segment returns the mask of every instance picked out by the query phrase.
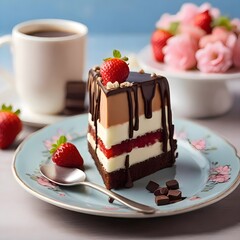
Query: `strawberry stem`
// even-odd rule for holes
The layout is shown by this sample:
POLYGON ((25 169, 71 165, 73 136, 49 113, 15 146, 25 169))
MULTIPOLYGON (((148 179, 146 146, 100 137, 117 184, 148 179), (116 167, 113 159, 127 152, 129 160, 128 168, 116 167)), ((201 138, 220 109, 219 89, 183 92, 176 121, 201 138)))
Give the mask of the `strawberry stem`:
POLYGON ((6 112, 10 112, 15 114, 18 115, 19 115, 21 111, 20 110, 20 109, 15 110, 17 111, 13 111, 13 109, 12 105, 7 106, 6 104, 2 104, 0 111, 6 112))
POLYGON ((128 61, 128 57, 124 56, 123 58, 119 50, 114 49, 113 52, 113 57, 105 58, 104 61, 107 61, 114 58, 120 59, 124 61, 128 61))
POLYGON ((56 143, 52 144, 52 147, 49 152, 52 154, 54 154, 59 147, 63 144, 67 142, 67 140, 66 136, 62 135, 63 136, 60 136, 58 140, 57 139, 56 143))

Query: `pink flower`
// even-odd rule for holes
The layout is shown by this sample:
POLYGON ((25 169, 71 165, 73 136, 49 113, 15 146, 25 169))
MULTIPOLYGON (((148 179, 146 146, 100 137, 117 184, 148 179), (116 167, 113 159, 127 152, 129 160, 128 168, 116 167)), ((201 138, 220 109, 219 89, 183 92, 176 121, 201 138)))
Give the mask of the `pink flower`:
POLYGON ((190 196, 189 200, 197 200, 202 199, 198 196, 195 195, 191 197, 190 196))
POLYGON ((233 62, 234 66, 240 68, 240 35, 239 35, 235 44, 233 51, 233 62))
POLYGON ((231 23, 234 29, 234 31, 237 31, 235 32, 240 33, 240 19, 236 18, 232 19, 231 23))
POLYGON ((199 7, 196 5, 192 3, 187 3, 183 4, 180 10, 177 15, 181 22, 181 23, 186 24, 191 24, 194 20, 194 19, 199 12, 199 7))
POLYGON ((189 24, 193 25, 194 20, 196 16, 197 15, 207 10, 210 12, 211 16, 215 18, 219 16, 221 14, 220 13, 219 9, 215 8, 211 8, 213 7, 208 3, 205 3, 203 4, 199 7, 196 5, 192 3, 187 3, 183 4, 178 13, 174 15, 166 14, 168 13, 163 14, 156 24, 156 28, 170 29, 169 28, 170 24, 173 22, 181 22, 181 25, 189 25, 189 24))
POLYGON ((220 14, 220 13, 219 9, 215 8, 211 8, 213 7, 208 3, 205 3, 203 4, 199 7, 196 5, 192 3, 185 3, 187 4, 183 4, 180 10, 177 15, 177 17, 181 22, 181 23, 189 25, 189 24, 193 24, 195 17, 200 13, 204 12, 208 10, 209 11, 211 16, 214 18, 218 17, 220 14))
POLYGON ((198 27, 192 25, 184 24, 185 25, 180 25, 179 28, 179 33, 184 34, 186 34, 195 39, 198 41, 205 35, 206 35, 206 32, 202 29, 198 27))
POLYGON ((229 47, 224 46, 222 42, 218 41, 214 43, 208 43, 205 48, 199 49, 196 53, 196 58, 198 62, 197 66, 198 68, 201 72, 210 73, 223 73, 227 71, 232 65, 232 52, 229 47))
POLYGON ((176 132, 175 130, 174 134, 174 138, 181 139, 186 139, 187 137, 187 133, 184 131, 176 132))
POLYGON ((201 140, 196 140, 191 142, 192 146, 193 146, 198 150, 204 150, 206 147, 206 143, 204 139, 199 139, 201 140))
POLYGON ((235 45, 237 39, 235 34, 234 33, 229 31, 222 27, 215 27, 212 32, 213 33, 202 37, 199 42, 199 44, 200 48, 204 48, 209 43, 214 43, 218 41, 221 41, 223 44, 231 49, 233 49, 235 45))
POLYGON ((55 188, 56 185, 53 183, 52 183, 45 178, 43 177, 37 177, 36 181, 41 185, 44 186, 51 188, 55 188))
POLYGON ((214 18, 216 18, 220 16, 220 10, 217 8, 213 8, 210 3, 203 3, 199 8, 199 12, 204 12, 208 10, 209 11, 211 16, 214 18))
POLYGON ((180 70, 185 70, 190 69, 196 66, 196 61, 195 54, 197 50, 197 41, 189 36, 184 34, 174 36, 167 41, 167 45, 163 48, 163 53, 165 54, 164 61, 170 68, 172 68, 180 70))
POLYGON ((52 147, 52 144, 56 143, 60 136, 65 135, 68 141, 72 140, 72 136, 70 134, 66 134, 62 129, 58 129, 57 134, 51 137, 51 139, 48 139, 44 141, 44 145, 49 151, 52 147))
POLYGON ((227 166, 221 166, 211 169, 211 171, 216 172, 219 174, 224 175, 229 175, 230 171, 230 167, 226 165, 227 166))
POLYGON ((230 172, 231 170, 229 166, 227 165, 223 166, 219 166, 211 169, 211 174, 209 178, 209 180, 214 182, 221 183, 227 182, 230 178, 230 172))
POLYGON ((175 15, 171 15, 167 13, 163 14, 159 20, 158 20, 156 24, 156 28, 163 29, 169 29, 170 26, 172 22, 178 22, 179 20, 177 16, 175 15))
POLYGON ((213 182, 219 183, 223 183, 228 181, 230 178, 230 176, 228 175, 224 175, 218 174, 220 175, 213 175, 209 177, 209 180, 213 182))

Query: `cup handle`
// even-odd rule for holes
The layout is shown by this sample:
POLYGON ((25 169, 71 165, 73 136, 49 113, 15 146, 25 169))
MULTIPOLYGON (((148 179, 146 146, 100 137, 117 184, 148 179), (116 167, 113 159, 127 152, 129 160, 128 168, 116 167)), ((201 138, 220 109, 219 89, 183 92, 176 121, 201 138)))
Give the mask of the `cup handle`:
MULTIPOLYGON (((14 85, 13 78, 12 74, 10 73, 6 70, 0 67, 0 74, 3 78, 5 80, 13 86, 14 85)), ((4 35, 0 37, 0 47, 1 47, 6 44, 11 44, 12 40, 12 36, 10 35, 4 35)))

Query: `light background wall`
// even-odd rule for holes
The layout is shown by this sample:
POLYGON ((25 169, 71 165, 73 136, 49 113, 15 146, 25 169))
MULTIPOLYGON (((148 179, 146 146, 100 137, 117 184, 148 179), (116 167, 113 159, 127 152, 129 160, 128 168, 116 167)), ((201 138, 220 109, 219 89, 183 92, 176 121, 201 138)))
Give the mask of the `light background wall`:
MULTIPOLYGON (((88 25, 90 34, 106 34, 129 33, 148 33, 153 30, 155 23, 164 12, 175 13, 184 2, 190 2, 190 1, 178 0, 0 0, 0 33, 9 33, 14 25, 20 22, 31 19, 42 18, 60 18, 69 19, 82 22, 88 25)), ((240 17, 240 0, 210 0, 209 2, 220 9, 225 14, 232 17, 240 17)), ((194 0, 196 1, 192 1, 198 5, 207 1, 194 0)))

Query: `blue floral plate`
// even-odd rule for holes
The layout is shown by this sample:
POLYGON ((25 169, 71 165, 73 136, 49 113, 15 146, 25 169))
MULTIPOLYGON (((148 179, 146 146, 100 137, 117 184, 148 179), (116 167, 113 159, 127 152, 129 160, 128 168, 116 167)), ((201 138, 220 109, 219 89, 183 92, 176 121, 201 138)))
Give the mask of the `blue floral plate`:
POLYGON ((236 153, 236 149, 224 140, 206 128, 185 120, 175 119, 175 133, 178 140, 178 150, 179 156, 174 167, 165 169, 135 182, 133 188, 129 189, 115 190, 120 194, 139 202, 155 207, 158 210, 153 214, 142 214, 129 209, 115 201, 109 204, 107 196, 87 187, 78 186, 72 187, 60 187, 51 183, 41 176, 39 169, 41 164, 51 161, 48 150, 54 140, 60 135, 65 134, 69 141, 73 142, 78 148, 84 159, 86 172, 88 180, 103 185, 102 180, 87 149, 86 130, 87 132, 87 115, 79 115, 54 124, 44 128, 35 133, 22 143, 16 151, 12 167, 14 175, 20 185, 29 192, 40 199, 57 206, 78 212, 96 215, 112 217, 133 218, 145 218, 172 215, 191 211, 204 207, 220 200, 232 192, 238 185, 240 181, 240 160, 236 153), (154 195, 148 192, 145 188, 150 179, 164 186, 166 181, 171 179, 177 179, 180 184, 180 189, 185 199, 176 203, 163 206, 158 206, 155 204, 154 195))

